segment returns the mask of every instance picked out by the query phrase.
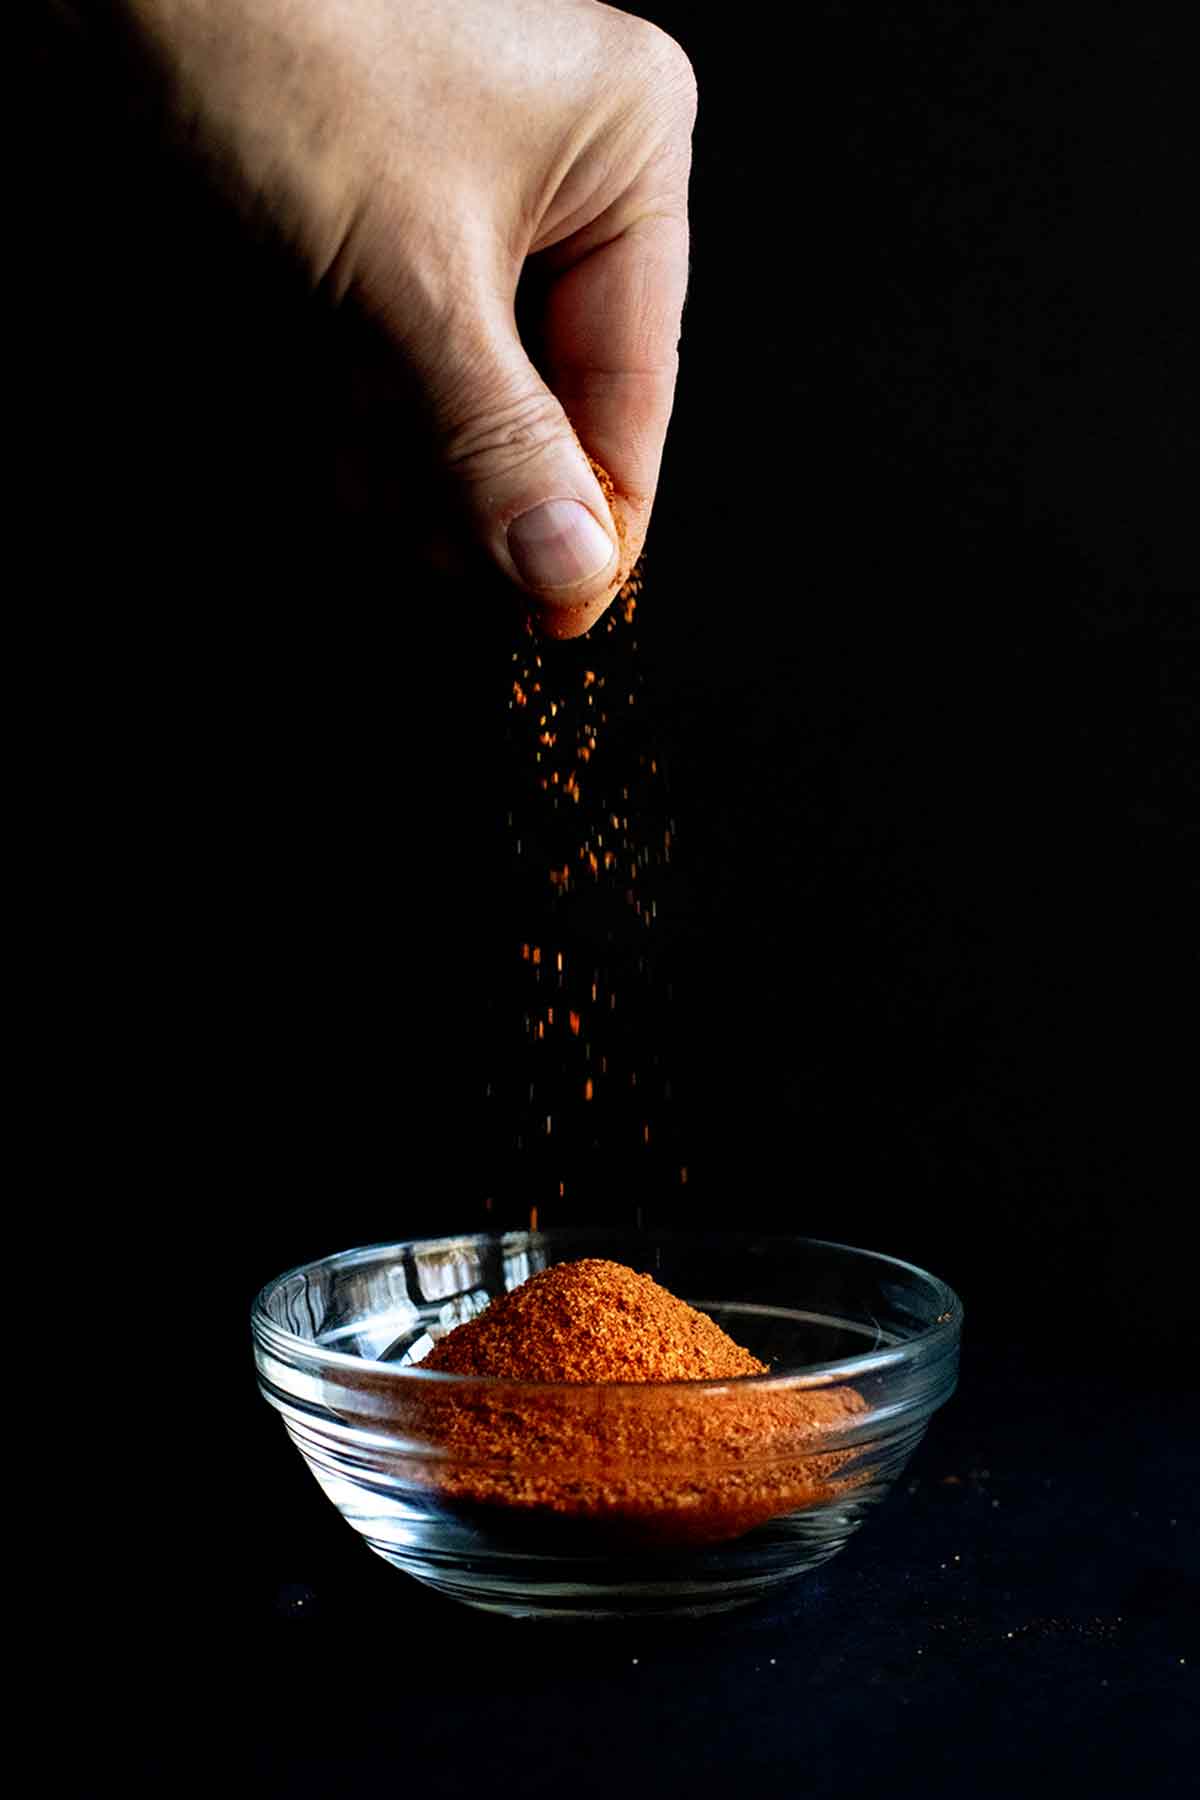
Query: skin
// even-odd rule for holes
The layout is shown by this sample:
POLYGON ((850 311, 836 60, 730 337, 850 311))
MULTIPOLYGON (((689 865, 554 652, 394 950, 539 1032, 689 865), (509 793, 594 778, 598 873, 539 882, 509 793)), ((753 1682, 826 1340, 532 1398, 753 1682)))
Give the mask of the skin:
POLYGON ((245 214, 285 243, 314 287, 371 329, 370 395, 407 408, 391 437, 410 431, 414 398, 458 532, 526 602, 543 632, 569 638, 590 627, 618 591, 646 537, 673 399, 688 260, 687 190, 696 87, 684 52, 656 27, 591 0, 122 0, 127 20, 163 74, 171 122, 245 214), (594 574, 548 585, 515 561, 508 527, 546 500, 578 500, 607 533, 612 554, 594 574), (585 449, 612 474, 621 534, 589 465, 585 449), (519 336, 513 305, 522 277, 523 333, 519 336))

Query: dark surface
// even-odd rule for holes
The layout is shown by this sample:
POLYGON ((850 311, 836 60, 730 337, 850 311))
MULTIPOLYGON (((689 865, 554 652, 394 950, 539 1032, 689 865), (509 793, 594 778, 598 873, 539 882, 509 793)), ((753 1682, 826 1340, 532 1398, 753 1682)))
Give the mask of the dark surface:
POLYGON ((510 970, 515 946, 543 925, 506 860, 501 822, 529 777, 505 734, 511 638, 481 602, 475 630, 448 625, 400 517, 347 525, 329 506, 338 358, 330 322, 147 145, 109 68, 58 46, 31 64, 20 247, 26 316, 14 334, 10 428, 19 450, 18 539, 35 560, 15 616, 35 634, 12 662, 32 715, 17 769, 32 828, 22 871, 39 938, 30 1062, 55 1098, 31 1203, 58 1238, 98 1223, 103 1269, 124 1269, 104 1340, 124 1373, 131 1294, 178 1355, 136 1356, 139 1384, 169 1401, 148 1487, 105 1411, 101 1464, 135 1541, 70 1603, 81 1685, 104 1701, 112 1782, 172 1785, 206 1754, 279 1794, 400 1781, 425 1793, 694 1790, 757 1777, 821 1792, 997 1793, 1042 1776, 1100 1795, 1182 1792, 1195 1746, 1194 1267, 1177 1246, 1200 1184, 1196 1145, 1198 608, 1194 101, 1171 9, 1065 11, 930 4, 872 16, 830 1, 785 24, 661 7, 700 74, 694 262, 678 405, 639 614, 640 707, 666 783, 647 804, 678 827, 637 1028, 673 1081, 652 1155, 607 1151, 558 1219, 696 1221, 819 1234, 913 1258, 957 1285, 967 1304, 965 1382, 885 1512, 801 1592, 796 1617, 624 1633, 507 1625, 446 1608, 367 1555, 326 1505, 252 1388, 246 1315, 254 1288, 287 1265, 358 1242, 526 1221, 534 1180, 483 1100, 489 1070, 524 1071, 510 970))

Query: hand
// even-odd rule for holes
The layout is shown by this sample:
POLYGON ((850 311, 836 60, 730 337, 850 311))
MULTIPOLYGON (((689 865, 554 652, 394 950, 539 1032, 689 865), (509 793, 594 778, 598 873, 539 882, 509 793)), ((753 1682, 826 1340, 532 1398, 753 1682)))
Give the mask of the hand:
POLYGON ((673 399, 688 257, 687 188, 696 90, 685 54, 653 25, 587 0, 125 0, 128 13, 168 74, 173 118, 244 208, 283 236, 313 283, 370 320, 418 388, 442 473, 475 539, 495 567, 529 598, 541 628, 561 637, 581 633, 604 611, 642 549, 673 399), (539 374, 518 335, 513 306, 521 274, 535 277, 539 374), (611 510, 588 458, 609 472, 615 490, 611 510))

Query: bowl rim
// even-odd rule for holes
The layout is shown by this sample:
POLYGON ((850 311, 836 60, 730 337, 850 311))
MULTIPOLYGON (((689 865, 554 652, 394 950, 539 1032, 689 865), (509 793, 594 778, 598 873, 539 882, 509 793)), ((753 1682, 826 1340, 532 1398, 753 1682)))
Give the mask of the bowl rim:
POLYGON ((591 1391, 660 1393, 670 1387, 695 1392, 830 1386, 902 1366, 918 1358, 924 1363, 950 1353, 960 1338, 965 1307, 954 1288, 918 1265, 881 1252, 800 1234, 703 1231, 578 1225, 504 1231, 452 1233, 357 1246, 298 1264, 269 1279, 255 1294, 250 1310, 254 1346, 286 1356, 290 1348, 318 1367, 400 1382, 547 1393, 566 1389, 577 1395, 591 1391), (423 1369, 327 1349, 280 1326, 266 1313, 266 1298, 288 1281, 335 1263, 348 1266, 424 1246, 455 1247, 491 1242, 501 1247, 550 1241, 569 1235, 597 1239, 638 1237, 647 1242, 721 1246, 773 1245, 831 1250, 890 1265, 932 1285, 943 1305, 934 1323, 900 1344, 826 1362, 770 1370, 764 1374, 715 1379, 676 1379, 660 1382, 542 1382, 423 1369))

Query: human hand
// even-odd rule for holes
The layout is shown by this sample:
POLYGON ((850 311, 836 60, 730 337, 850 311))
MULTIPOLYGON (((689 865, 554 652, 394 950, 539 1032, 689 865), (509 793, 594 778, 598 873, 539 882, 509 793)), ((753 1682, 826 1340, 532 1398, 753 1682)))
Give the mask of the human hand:
POLYGON ((602 613, 635 562, 647 530, 674 393, 688 254, 687 187, 696 93, 685 53, 654 26, 591 0, 123 0, 130 17, 168 75, 173 120, 243 208, 287 242, 313 284, 369 320, 415 384, 442 474, 471 535, 497 570, 527 596, 540 627, 553 636, 577 636, 602 613), (539 374, 517 335, 513 301, 523 271, 537 275, 539 374), (611 511, 588 457, 609 471, 615 491, 611 511))

